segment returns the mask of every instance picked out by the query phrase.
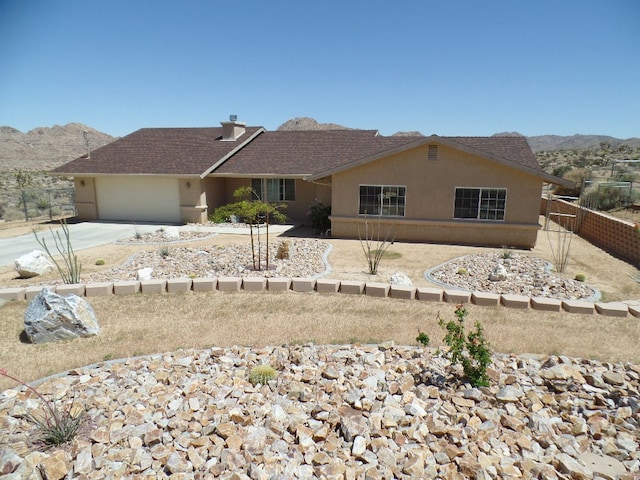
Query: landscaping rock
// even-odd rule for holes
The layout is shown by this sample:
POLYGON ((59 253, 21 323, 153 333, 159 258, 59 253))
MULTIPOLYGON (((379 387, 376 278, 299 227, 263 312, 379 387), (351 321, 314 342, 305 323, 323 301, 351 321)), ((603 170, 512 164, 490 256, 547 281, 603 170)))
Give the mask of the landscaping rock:
POLYGON ((391 285, 406 286, 411 286, 413 285, 411 279, 405 274, 401 272, 398 272, 391 276, 390 281, 391 285))
POLYGON ((22 418, 27 411, 42 408, 39 400, 23 391, 8 390, 0 394, 0 466, 13 478, 37 478, 36 465, 44 465, 50 478, 62 478, 70 473, 87 480, 126 478, 212 478, 231 479, 310 478, 399 478, 464 478, 635 479, 640 473, 640 419, 628 404, 640 395, 640 366, 563 357, 492 355, 491 386, 475 389, 459 379, 448 360, 430 349, 405 346, 348 345, 317 346, 309 344, 258 348, 236 347, 180 351, 79 369, 40 385, 42 392, 69 392, 88 414, 88 429, 67 448, 34 451, 29 446, 36 429, 22 418), (263 364, 277 365, 278 380, 269 385, 253 385, 245 378, 252 367, 263 364), (599 375, 616 380, 617 374, 625 381, 620 386, 604 382, 595 394, 590 383, 579 383, 579 374, 586 379, 599 375), (561 392, 548 388, 547 382, 563 382, 574 389, 561 392))
POLYGON ((176 240, 180 239, 180 232, 178 228, 174 226, 170 226, 165 228, 162 234, 164 238, 170 241, 172 240, 176 240))
POLYGON ((138 269, 137 272, 137 280, 141 281, 146 280, 151 280, 154 269, 149 267, 145 267, 147 268, 138 269))
POLYGON ((15 262, 15 269, 21 278, 30 278, 54 271, 55 270, 55 266, 49 259, 48 255, 44 252, 37 250, 33 250, 33 251, 18 258, 15 262))
POLYGON ((95 314, 90 304, 82 298, 73 294, 62 296, 52 292, 45 287, 30 303, 25 313, 25 332, 31 343, 42 343, 98 335, 100 330, 95 314))
POLYGON ((508 278, 508 273, 505 267, 501 264, 497 264, 491 272, 488 279, 492 282, 497 282, 506 281, 508 278))

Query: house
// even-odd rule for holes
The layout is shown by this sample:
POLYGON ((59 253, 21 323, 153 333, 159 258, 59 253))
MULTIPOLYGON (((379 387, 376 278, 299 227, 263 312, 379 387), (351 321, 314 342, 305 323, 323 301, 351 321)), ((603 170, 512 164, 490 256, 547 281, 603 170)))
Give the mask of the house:
POLYGON ((139 130, 55 169, 52 174, 74 177, 78 215, 80 219, 185 223, 190 222, 203 223, 215 208, 233 201, 233 191, 242 186, 251 186, 262 199, 287 204, 286 214, 295 222, 308 222, 308 207, 318 202, 331 206, 331 234, 337 237, 356 238, 365 216, 383 231, 392 230, 396 240, 533 247, 536 241, 542 188, 545 182, 566 185, 570 182, 543 172, 524 137, 439 137, 382 136, 372 130, 270 131, 231 120, 213 128, 147 128, 139 130))

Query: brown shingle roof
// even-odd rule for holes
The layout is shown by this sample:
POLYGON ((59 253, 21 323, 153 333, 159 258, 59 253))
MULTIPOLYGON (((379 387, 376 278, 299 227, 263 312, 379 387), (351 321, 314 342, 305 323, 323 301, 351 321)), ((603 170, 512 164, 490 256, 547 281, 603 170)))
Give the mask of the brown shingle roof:
POLYGON ((352 161, 416 141, 417 137, 386 137, 378 136, 375 130, 326 130, 324 131, 270 131, 261 133, 258 137, 213 172, 217 174, 256 175, 309 175, 336 168, 352 161))
POLYGON ((149 128, 141 129, 91 152, 90 158, 82 157, 72 161, 53 170, 54 173, 74 175, 79 174, 121 174, 200 175, 259 131, 262 127, 247 127, 245 133, 235 141, 221 141, 223 127, 211 128, 149 128))
POLYGON ((523 166, 535 169, 540 169, 540 166, 525 137, 515 136, 501 136, 495 137, 442 137, 478 151, 507 160, 509 160, 523 166))

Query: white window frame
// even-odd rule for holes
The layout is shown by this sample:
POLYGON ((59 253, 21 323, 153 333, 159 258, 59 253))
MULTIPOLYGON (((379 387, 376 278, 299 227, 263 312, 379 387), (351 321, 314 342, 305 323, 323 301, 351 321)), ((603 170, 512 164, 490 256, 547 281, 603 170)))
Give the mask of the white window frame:
POLYGON ((453 218, 460 220, 496 221, 505 221, 507 206, 507 188, 499 187, 455 187, 454 193, 453 218), (460 190, 478 190, 476 213, 475 217, 465 216, 456 216, 458 192, 460 190), (486 197, 484 194, 492 191, 499 192, 504 192, 504 197, 502 200, 499 196, 496 198, 486 197), (498 202, 503 202, 503 207, 499 208, 488 204, 494 200, 498 202), (497 214, 501 212, 501 218, 488 218, 488 214, 492 212, 498 216, 497 214))
POLYGON ((260 199, 267 202, 295 202, 296 196, 296 183, 295 179, 287 178, 251 178, 251 187, 260 199), (257 190, 254 186, 254 182, 260 182, 260 188, 257 190), (274 191, 274 182, 279 182, 275 187, 277 191, 276 195, 273 195, 274 191), (288 183, 291 188, 286 188, 288 183))
MULTIPOLYGON (((370 184, 360 184, 358 192, 358 215, 371 215, 385 217, 404 217, 406 213, 406 209, 407 189, 406 185, 392 185, 370 184), (362 201, 362 188, 371 188, 380 189, 380 193, 376 195, 379 199, 379 205, 377 205, 377 211, 373 212, 367 211, 367 204, 363 210, 362 201), (398 198, 403 198, 402 202, 396 202, 392 206, 391 202, 384 204, 385 196, 384 197, 385 189, 398 189, 398 194, 393 197, 398 198), (399 195, 399 189, 403 189, 403 195, 399 195), (393 208, 396 213, 389 213, 393 208), (401 213, 397 213, 399 209, 401 209, 401 213)), ((388 195, 394 192, 386 192, 388 195)), ((391 199, 392 196, 385 197, 391 199)))

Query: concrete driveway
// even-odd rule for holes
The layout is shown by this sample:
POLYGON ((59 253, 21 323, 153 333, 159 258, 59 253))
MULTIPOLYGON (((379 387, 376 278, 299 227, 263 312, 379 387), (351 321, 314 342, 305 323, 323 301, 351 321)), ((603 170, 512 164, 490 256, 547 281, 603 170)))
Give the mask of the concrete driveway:
MULTIPOLYGON (((166 228, 170 225, 147 224, 111 223, 103 222, 82 222, 68 225, 73 249, 77 251, 115 242, 135 235, 136 231, 142 233, 153 232, 161 228, 166 228)), ((0 266, 13 265, 14 261, 21 256, 34 250, 43 250, 32 233, 16 237, 0 239, 0 266)), ((213 233, 242 234, 248 234, 250 229, 243 227, 226 227, 184 225, 178 226, 178 230, 188 230, 209 231, 213 233)), ((45 240, 52 254, 57 255, 54 239, 51 232, 48 228, 37 233, 40 238, 45 240)), ((270 232, 281 233, 293 227, 292 225, 274 225, 270 227, 270 232)), ((59 231, 63 242, 65 239, 61 227, 52 225, 51 229, 54 233, 59 231)))

